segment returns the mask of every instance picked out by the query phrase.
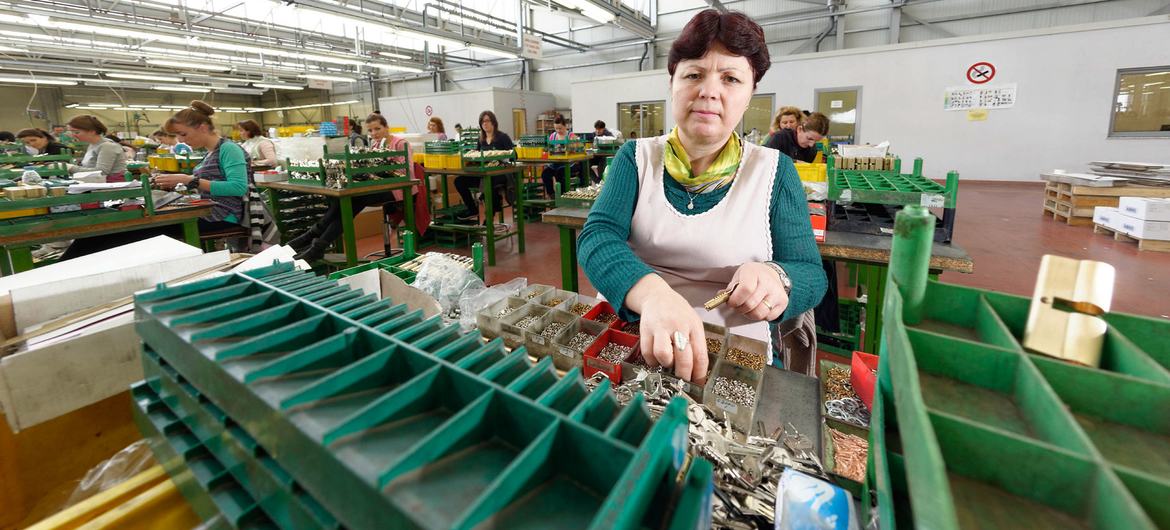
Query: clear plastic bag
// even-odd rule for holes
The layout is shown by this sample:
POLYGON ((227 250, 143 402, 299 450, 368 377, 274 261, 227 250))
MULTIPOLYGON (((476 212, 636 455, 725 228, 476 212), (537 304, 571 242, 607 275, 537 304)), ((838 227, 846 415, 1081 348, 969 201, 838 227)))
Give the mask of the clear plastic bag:
POLYGON ((128 446, 89 471, 76 487, 65 504, 61 509, 65 509, 100 493, 116 486, 155 465, 155 461, 147 440, 140 440, 128 446))
POLYGON ((476 327, 476 314, 483 309, 508 296, 514 295, 527 286, 527 278, 519 277, 502 284, 495 285, 489 288, 482 286, 478 289, 469 289, 461 294, 458 303, 460 314, 460 325, 464 331, 469 331, 476 327))
POLYGON ((460 299, 463 293, 470 291, 479 291, 485 288, 483 281, 473 272, 460 263, 441 255, 433 254, 426 257, 419 269, 412 286, 431 296, 439 303, 446 321, 450 322, 459 319, 461 314, 460 299))

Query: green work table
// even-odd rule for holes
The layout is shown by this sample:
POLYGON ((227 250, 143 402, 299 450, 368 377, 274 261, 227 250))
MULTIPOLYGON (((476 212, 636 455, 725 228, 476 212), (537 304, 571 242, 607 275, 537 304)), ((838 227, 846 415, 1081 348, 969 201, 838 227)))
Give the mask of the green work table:
MULTIPOLYGON (((352 200, 355 197, 397 190, 408 190, 418 184, 416 180, 378 184, 373 184, 337 189, 320 186, 282 182, 257 182, 256 186, 267 189, 266 197, 274 217, 279 210, 275 190, 279 190, 297 193, 318 195, 338 200, 340 204, 343 233, 343 243, 347 267, 352 267, 358 264, 356 237, 354 226, 354 216, 352 200)), ((414 209, 413 203, 414 199, 413 193, 404 191, 403 196, 405 206, 404 213, 406 226, 413 230, 415 226, 414 209)))
MULTIPOLYGON (((867 294, 864 338, 862 344, 863 351, 876 353, 880 344, 882 300, 885 292, 890 255, 891 237, 879 235, 826 231, 826 241, 817 244, 823 259, 856 264, 859 268, 859 282, 867 294)), ((556 225, 560 229, 561 251, 562 289, 578 292, 578 265, 576 233, 585 223, 589 210, 581 208, 560 207, 544 212, 542 219, 544 223, 556 225)), ((972 273, 974 269, 973 259, 959 246, 935 243, 932 247, 929 268, 933 276, 948 271, 966 273, 972 273)))
POLYGON ((210 215, 211 209, 210 203, 196 205, 158 208, 152 215, 141 209, 123 211, 107 209, 98 209, 5 220, 0 231, 0 247, 4 255, 0 262, 0 271, 6 274, 13 274, 32 269, 34 265, 29 247, 36 244, 123 232, 178 224, 182 224, 185 242, 196 247, 200 245, 198 225, 198 218, 210 215))
MULTIPOLYGON (((523 168, 517 165, 485 170, 455 169, 425 169, 425 175, 440 175, 440 189, 442 196, 444 210, 450 206, 447 176, 467 176, 480 178, 484 181, 480 188, 483 193, 485 209, 485 221, 483 226, 476 226, 457 224, 443 225, 432 222, 431 229, 444 230, 456 230, 463 232, 482 234, 485 239, 487 254, 487 264, 493 267, 496 263, 495 241, 513 236, 517 237, 519 253, 525 253, 525 239, 524 234, 525 224, 523 212, 524 198, 522 192, 523 168), (516 202, 513 206, 513 219, 516 226, 514 231, 496 235, 494 217, 496 213, 493 194, 488 191, 492 189, 494 177, 514 177, 517 191, 516 202)), ((428 198, 430 197, 429 179, 424 179, 428 198)))

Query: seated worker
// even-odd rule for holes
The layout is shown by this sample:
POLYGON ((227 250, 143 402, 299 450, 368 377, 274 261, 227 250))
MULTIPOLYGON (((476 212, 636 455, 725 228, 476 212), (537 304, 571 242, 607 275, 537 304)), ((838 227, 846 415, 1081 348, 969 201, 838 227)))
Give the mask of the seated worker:
MULTIPOLYGON (((480 135, 477 145, 477 150, 513 150, 515 146, 511 138, 505 133, 498 129, 498 120, 495 114, 489 110, 485 110, 479 115, 480 135)), ((470 189, 480 186, 482 178, 471 176, 458 176, 454 182, 457 190, 464 204, 465 212, 457 217, 457 221, 472 222, 478 219, 479 213, 478 204, 470 189)), ((491 193, 494 207, 498 211, 503 207, 502 200, 497 190, 493 189, 491 193)))
MULTIPOLYGON (((553 183, 555 177, 561 184, 560 188, 562 193, 569 190, 568 182, 565 174, 566 163, 554 163, 546 166, 542 172, 541 178, 546 198, 553 199, 555 195, 553 183)), ((558 115, 554 120, 554 132, 550 133, 548 140, 551 141, 556 140, 561 141, 569 139, 577 139, 576 135, 568 131, 567 123, 563 116, 558 115)))
MULTIPOLYGON (((590 168, 592 172, 591 178, 594 183, 600 182, 603 178, 601 167, 606 157, 602 156, 594 156, 590 162, 590 168)), ((594 139, 600 136, 617 137, 615 133, 606 128, 605 122, 601 120, 597 120, 594 124, 594 139)))
POLYGON ((158 145, 158 149, 163 150, 168 153, 172 152, 173 149, 177 142, 174 135, 162 129, 154 131, 151 135, 151 137, 158 145))
POLYGON ((42 154, 57 155, 70 152, 68 147, 60 143, 48 132, 38 128, 27 128, 19 131, 15 136, 29 148, 34 149, 37 154, 42 154))
POLYGON ((795 160, 810 163, 814 161, 819 150, 817 144, 828 134, 829 126, 829 120, 823 113, 813 113, 806 117, 793 129, 779 129, 764 146, 775 149, 795 160))
MULTIPOLYGON (((332 200, 328 209, 316 223, 302 234, 288 242, 298 253, 293 257, 311 262, 322 258, 327 250, 343 232, 340 201, 332 200)), ((405 160, 410 161, 409 145, 405 139, 389 133, 388 122, 380 113, 372 113, 365 119, 365 127, 369 137, 371 150, 380 150, 409 151, 405 160)), ((351 199, 353 216, 359 214, 365 207, 381 204, 385 213, 392 213, 396 208, 395 192, 383 192, 372 194, 355 196, 351 199)), ((394 160, 393 163, 402 163, 402 160, 394 160)))
POLYGON ((774 135, 781 129, 795 129, 800 123, 805 116, 799 108, 792 106, 782 106, 777 112, 770 126, 768 136, 765 138, 764 145, 771 141, 774 135))
POLYGON ((437 134, 440 141, 447 140, 448 138, 446 134, 444 125, 441 119, 437 116, 433 116, 428 120, 427 127, 427 132, 433 134, 437 134))
POLYGON ((607 129, 605 122, 601 120, 597 120, 594 124, 594 128, 595 136, 615 136, 614 133, 607 129))
POLYGON ((100 171, 107 182, 119 182, 124 181, 127 160, 126 154, 121 145, 105 137, 108 131, 105 125, 97 118, 91 115, 80 115, 71 119, 68 123, 71 134, 77 141, 89 144, 87 149, 81 160, 80 165, 69 165, 69 173, 75 173, 95 170, 100 171))
POLYGON ((126 156, 126 160, 129 161, 134 160, 136 155, 136 148, 126 141, 113 134, 109 134, 105 137, 120 146, 123 150, 126 156))
POLYGON ((239 131, 242 141, 241 145, 249 155, 254 166, 261 166, 274 167, 279 166, 280 162, 277 157, 275 144, 269 139, 265 135, 259 124, 255 121, 250 119, 237 122, 234 127, 239 131))
MULTIPOLYGON (((176 136, 179 141, 196 148, 206 149, 208 153, 190 174, 160 174, 151 178, 152 186, 164 190, 173 190, 179 185, 210 199, 212 207, 208 215, 197 220, 200 233, 218 232, 238 227, 244 216, 244 197, 247 192, 251 162, 242 147, 220 135, 211 118, 215 110, 203 101, 196 100, 167 120, 163 128, 176 136)), ((150 229, 99 236, 75 240, 61 258, 63 260, 89 254, 162 234, 181 237, 181 229, 177 226, 158 229, 150 229)), ((71 127, 78 127, 71 121, 71 127)))

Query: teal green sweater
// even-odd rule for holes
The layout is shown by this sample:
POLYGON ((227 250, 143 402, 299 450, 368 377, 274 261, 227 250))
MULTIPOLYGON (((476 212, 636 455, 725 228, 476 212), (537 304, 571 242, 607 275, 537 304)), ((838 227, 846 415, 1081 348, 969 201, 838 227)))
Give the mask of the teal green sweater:
MULTIPOLYGON (((592 285, 619 310, 619 316, 627 322, 639 318, 623 304, 627 293, 642 277, 655 272, 633 252, 627 243, 639 191, 635 149, 636 141, 626 143, 618 152, 600 195, 591 210, 579 238, 579 261, 592 285)), ((789 305, 779 320, 785 320, 807 311, 819 303, 826 289, 826 280, 810 222, 804 191, 791 159, 781 153, 771 200, 772 260, 785 269, 793 284, 789 305)), ((725 197, 731 186, 695 197, 693 210, 685 209, 690 199, 684 188, 663 172, 666 198, 680 212, 698 214, 708 211, 725 197)))

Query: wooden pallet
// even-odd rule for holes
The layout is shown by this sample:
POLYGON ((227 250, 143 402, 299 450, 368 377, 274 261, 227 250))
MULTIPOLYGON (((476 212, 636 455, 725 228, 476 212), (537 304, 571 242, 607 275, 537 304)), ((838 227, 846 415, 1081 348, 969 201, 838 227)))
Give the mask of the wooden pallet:
POLYGON ((1094 224, 1094 233, 1112 234, 1115 241, 1127 241, 1136 242, 1140 251, 1170 252, 1170 241, 1141 239, 1126 234, 1104 225, 1098 224, 1094 224))
MULTIPOLYGON (((1072 185, 1067 183, 1047 181, 1046 184, 1044 206, 1045 217, 1050 216, 1057 220, 1073 226, 1088 226, 1093 224, 1093 217, 1094 209, 1099 206, 1118 207, 1120 196, 1117 190, 1134 190, 1139 188, 1128 187, 1098 188, 1072 185)), ((1166 194, 1170 194, 1170 189, 1165 189, 1166 194)))

